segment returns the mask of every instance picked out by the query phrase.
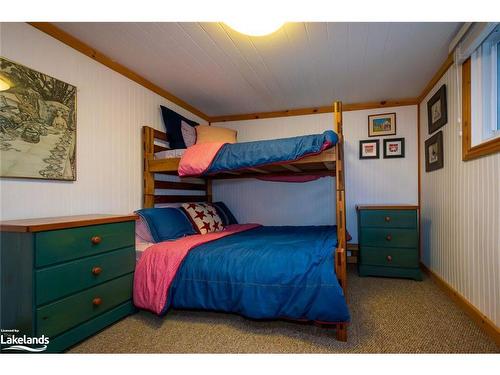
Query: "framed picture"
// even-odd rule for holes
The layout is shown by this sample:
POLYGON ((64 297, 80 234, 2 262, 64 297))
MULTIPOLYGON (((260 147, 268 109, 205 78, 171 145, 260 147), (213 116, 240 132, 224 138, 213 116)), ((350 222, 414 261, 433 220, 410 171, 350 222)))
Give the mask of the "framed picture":
POLYGON ((443 136, 442 131, 440 131, 425 141, 425 152, 426 172, 428 172, 443 168, 444 164, 443 153, 443 136))
POLYGON ((29 178, 51 180, 65 180, 72 181, 76 180, 76 132, 77 124, 76 101, 77 87, 4 58, 0 58, 0 78, 4 84, 0 96, 0 177, 17 178, 29 178))
POLYGON ((405 138, 394 138, 392 139, 383 139, 383 158, 405 158, 405 138))
POLYGON ((428 117, 428 134, 431 134, 443 126, 447 123, 447 105, 446 86, 444 83, 440 88, 432 97, 427 103, 428 117))
POLYGON ((378 159, 379 157, 379 140, 362 140, 361 142, 360 140, 359 158, 362 159, 378 159))
POLYGON ((368 137, 375 137, 391 135, 396 135, 396 113, 384 113, 386 114, 368 115, 368 137))

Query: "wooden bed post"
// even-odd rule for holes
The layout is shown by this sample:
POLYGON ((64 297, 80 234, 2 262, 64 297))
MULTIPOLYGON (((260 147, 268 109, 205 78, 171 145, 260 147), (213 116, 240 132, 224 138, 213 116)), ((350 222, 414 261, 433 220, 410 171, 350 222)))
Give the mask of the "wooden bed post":
MULTIPOLYGON (((334 130, 337 134, 339 139, 336 148, 336 213, 338 246, 335 252, 335 271, 347 301, 346 290, 347 292, 347 275, 346 244, 347 240, 346 233, 346 215, 345 192, 344 158, 343 145, 342 110, 342 103, 338 101, 333 102, 334 118, 334 130)), ((347 341, 347 323, 339 323, 336 327, 336 338, 340 341, 347 341)))
POLYGON ((210 178, 206 178, 206 198, 208 203, 212 203, 213 199, 212 194, 212 179, 210 178))
POLYGON ((144 197, 143 204, 143 208, 150 208, 154 207, 155 191, 155 186, 154 173, 149 171, 148 161, 154 159, 154 129, 145 125, 142 129, 143 143, 143 193, 144 197))

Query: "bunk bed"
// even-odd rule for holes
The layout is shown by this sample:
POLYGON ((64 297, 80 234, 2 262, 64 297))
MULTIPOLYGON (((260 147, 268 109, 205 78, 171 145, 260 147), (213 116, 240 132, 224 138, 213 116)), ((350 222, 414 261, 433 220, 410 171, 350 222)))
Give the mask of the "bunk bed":
MULTIPOLYGON (((346 243, 347 239, 345 209, 345 185, 342 120, 342 103, 338 101, 333 103, 333 129, 338 137, 337 143, 332 147, 324 150, 317 154, 301 158, 293 161, 252 167, 202 176, 200 182, 168 181, 157 177, 163 174, 177 176, 181 157, 175 157, 161 158, 157 157, 170 149, 165 145, 168 141, 168 134, 147 126, 143 126, 143 204, 144 208, 151 208, 158 204, 196 202, 212 202, 212 180, 219 179, 252 178, 291 176, 305 176, 318 175, 336 177, 335 190, 331 192, 336 195, 337 241, 337 246, 334 251, 334 269, 336 277, 345 297, 347 285, 346 262, 346 243), (159 192, 166 189, 205 192, 205 194, 181 195, 173 195, 159 192)), ((347 341, 347 322, 340 322, 332 324, 336 330, 336 339, 340 341, 347 341)))

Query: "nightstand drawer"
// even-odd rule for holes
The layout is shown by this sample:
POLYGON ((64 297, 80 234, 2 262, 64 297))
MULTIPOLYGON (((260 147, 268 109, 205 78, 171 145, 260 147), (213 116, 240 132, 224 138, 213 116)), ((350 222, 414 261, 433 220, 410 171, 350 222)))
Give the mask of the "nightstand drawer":
POLYGON ((35 240, 35 249, 36 253, 35 262, 36 267, 40 267, 84 257, 94 255, 108 251, 134 245, 135 241, 134 234, 135 223, 132 221, 116 223, 97 225, 50 231, 36 233, 35 240))
POLYGON ((364 246, 362 252, 362 264, 367 265, 371 265, 395 267, 415 268, 418 267, 418 253, 416 249, 400 248, 383 248, 364 246))
POLYGON ((360 231, 360 243, 362 246, 389 247, 401 247, 416 248, 418 245, 418 234, 416 230, 412 229, 379 228, 364 228, 362 227, 360 231))
POLYGON ((135 247, 126 248, 99 255, 85 258, 58 265, 45 268, 35 272, 36 288, 36 305, 42 305, 71 294, 97 285, 120 276, 134 271, 135 263, 135 247))
POLYGON ((131 299, 133 282, 133 274, 129 274, 124 276, 71 296, 37 309, 37 335, 55 336, 77 325, 97 316, 114 307, 126 301, 131 299))
POLYGON ((364 210, 359 212, 360 226, 363 227, 377 227, 400 228, 417 228, 417 214, 416 210, 364 210))

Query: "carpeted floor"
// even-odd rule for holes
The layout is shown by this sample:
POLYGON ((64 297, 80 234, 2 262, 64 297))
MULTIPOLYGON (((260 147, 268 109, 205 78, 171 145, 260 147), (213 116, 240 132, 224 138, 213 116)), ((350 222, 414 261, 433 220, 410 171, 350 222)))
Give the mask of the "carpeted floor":
POLYGON ((334 331, 312 325, 281 321, 252 321, 236 315, 212 312, 194 311, 171 311, 164 317, 158 317, 148 312, 142 311, 124 319, 71 349, 72 353, 269 353, 475 353, 500 352, 493 341, 426 276, 422 282, 408 280, 381 278, 359 278, 355 270, 349 270, 349 304, 352 316, 352 322, 348 330, 348 343, 336 342, 334 331))

